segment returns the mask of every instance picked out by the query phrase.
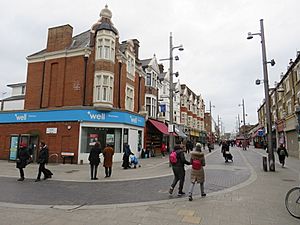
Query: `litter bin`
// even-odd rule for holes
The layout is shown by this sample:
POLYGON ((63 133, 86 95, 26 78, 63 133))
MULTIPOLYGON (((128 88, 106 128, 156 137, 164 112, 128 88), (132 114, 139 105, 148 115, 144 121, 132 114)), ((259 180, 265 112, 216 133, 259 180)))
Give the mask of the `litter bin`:
POLYGON ((267 172, 268 171, 267 166, 267 157, 265 156, 262 157, 263 163, 263 170, 267 172))

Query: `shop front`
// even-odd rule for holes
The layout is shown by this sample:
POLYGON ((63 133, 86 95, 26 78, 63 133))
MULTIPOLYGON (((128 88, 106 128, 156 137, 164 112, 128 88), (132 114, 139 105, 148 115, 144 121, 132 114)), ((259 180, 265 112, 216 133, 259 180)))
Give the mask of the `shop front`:
POLYGON ((298 133, 297 129, 298 123, 297 119, 295 116, 291 116, 286 118, 285 125, 286 125, 284 130, 286 135, 286 147, 290 156, 298 157, 299 153, 297 152, 299 152, 298 147, 299 149, 298 138, 298 133))
POLYGON ((140 146, 143 146, 143 140, 145 120, 142 116, 126 112, 116 111, 80 110, 48 110, 46 111, 27 111, 8 113, 10 112, 0 113, 0 158, 14 160, 16 151, 19 143, 24 142, 36 149, 40 140, 44 140, 49 147, 50 162, 62 162, 62 153, 74 153, 74 161, 78 163, 88 163, 87 159, 91 148, 96 141, 100 142, 102 149, 108 144, 113 146, 116 153, 114 157, 114 161, 118 161, 122 160, 123 144, 129 144, 133 153, 137 154, 140 146))

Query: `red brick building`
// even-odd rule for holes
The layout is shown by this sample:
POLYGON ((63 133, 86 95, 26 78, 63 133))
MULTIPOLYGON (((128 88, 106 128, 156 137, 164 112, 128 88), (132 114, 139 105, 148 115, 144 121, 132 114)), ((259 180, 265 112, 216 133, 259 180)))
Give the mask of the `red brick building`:
POLYGON ((119 33, 111 21, 112 13, 106 6, 100 13, 100 18, 89 30, 73 37, 73 28, 69 25, 49 28, 46 48, 27 57, 28 63, 25 102, 25 111, 0 113, 0 159, 14 159, 15 150, 17 142, 25 141, 35 149, 34 156, 36 156, 36 147, 39 141, 43 140, 48 144, 52 161, 61 160, 60 156, 62 152, 74 152, 76 162, 82 161, 86 162, 90 147, 97 139, 103 147, 107 144, 113 144, 116 152, 115 160, 121 160, 123 144, 129 143, 134 153, 139 147, 144 145, 144 117, 139 114, 144 111, 145 99, 145 74, 142 69, 138 56, 139 48, 139 41, 135 39, 119 42, 119 33))

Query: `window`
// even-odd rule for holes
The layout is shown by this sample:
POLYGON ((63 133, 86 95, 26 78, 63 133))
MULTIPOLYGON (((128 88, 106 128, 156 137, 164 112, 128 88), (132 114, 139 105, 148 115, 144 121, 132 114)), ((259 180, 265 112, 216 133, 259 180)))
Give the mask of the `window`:
POLYGON ((126 89, 126 110, 128 110, 133 111, 134 107, 134 91, 133 87, 127 86, 126 89))
POLYGON ((298 66, 295 72, 296 74, 296 81, 297 83, 300 79, 300 66, 298 66))
POLYGON ((292 109, 291 100, 290 100, 288 101, 287 102, 287 113, 289 116, 292 112, 292 109))
POLYGON ((135 61, 134 57, 129 54, 127 54, 127 74, 128 78, 131 78, 129 79, 134 80, 134 76, 135 70, 134 72, 135 65, 135 61))
POLYGON ((286 89, 285 87, 286 92, 289 92, 290 90, 289 80, 287 79, 285 83, 286 89))
POLYGON ((112 103, 113 95, 113 82, 114 84, 113 76, 110 74, 104 74, 100 73, 95 75, 95 79, 94 96, 94 102, 108 102, 112 103))
POLYGON ((147 73, 146 81, 146 85, 149 86, 151 86, 151 73, 147 73))
POLYGON ((115 55, 115 43, 112 37, 107 37, 105 38, 101 37, 97 39, 96 56, 96 60, 99 59, 104 59, 114 61, 115 55))
POLYGON ((156 118, 154 117, 156 117, 157 109, 157 102, 156 98, 148 96, 146 98, 146 108, 148 115, 148 116, 156 118))

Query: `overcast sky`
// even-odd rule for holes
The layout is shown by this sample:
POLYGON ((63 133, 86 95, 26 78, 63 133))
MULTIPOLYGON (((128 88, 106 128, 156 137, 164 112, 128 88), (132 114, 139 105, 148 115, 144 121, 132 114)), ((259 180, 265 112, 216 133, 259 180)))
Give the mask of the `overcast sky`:
MULTIPOLYGON (((174 54, 180 57, 180 61, 174 61, 174 71, 179 71, 180 83, 188 85, 196 94, 201 94, 205 100, 208 110, 209 100, 215 107, 211 109, 215 120, 219 114, 227 132, 232 132, 236 127, 238 113, 242 119, 242 107, 237 106, 245 99, 246 116, 246 123, 257 124, 257 110, 264 97, 264 91, 263 86, 256 86, 254 81, 258 78, 263 79, 260 37, 256 36, 251 40, 246 39, 248 32, 260 32, 259 20, 264 19, 265 34, 268 60, 274 58, 276 62, 275 67, 268 67, 270 86, 280 79, 280 74, 286 72, 289 59, 295 59, 297 50, 300 50, 300 33, 299 18, 300 0, 184 0, 79 0, 11 0, 1 2, 0 13, 1 17, 0 24, 0 59, 1 65, 0 98, 8 96, 3 92, 10 92, 5 85, 26 81, 27 65, 26 56, 45 48, 48 28, 69 23, 73 28, 73 35, 86 31, 99 19, 99 14, 106 4, 112 12, 112 21, 119 32, 121 41, 134 38, 140 40, 140 59, 150 58, 155 54, 157 58, 167 58, 169 54, 169 33, 173 32, 173 45, 183 44, 185 50, 181 52, 174 50, 174 54)), ((168 62, 164 61, 165 69, 169 67, 168 62)))

